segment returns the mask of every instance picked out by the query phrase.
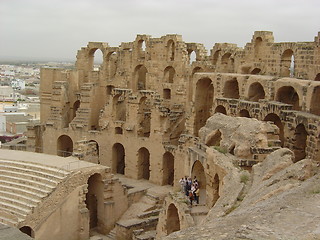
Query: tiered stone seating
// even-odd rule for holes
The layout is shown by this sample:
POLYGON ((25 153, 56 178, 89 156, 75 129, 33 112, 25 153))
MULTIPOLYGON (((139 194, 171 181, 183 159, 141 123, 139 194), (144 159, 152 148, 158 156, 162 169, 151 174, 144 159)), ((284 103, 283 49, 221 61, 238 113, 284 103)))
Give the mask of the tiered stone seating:
POLYGON ((0 222, 13 226, 15 226, 26 218, 28 214, 32 213, 34 208, 55 189, 58 184, 67 176, 69 172, 61 169, 24 161, 8 160, 0 159, 0 222))

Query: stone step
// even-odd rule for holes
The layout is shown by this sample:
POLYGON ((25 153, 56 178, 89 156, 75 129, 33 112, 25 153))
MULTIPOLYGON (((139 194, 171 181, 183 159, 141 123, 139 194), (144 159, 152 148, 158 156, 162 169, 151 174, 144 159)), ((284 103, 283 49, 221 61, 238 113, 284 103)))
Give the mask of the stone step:
POLYGON ((4 167, 0 161, 0 168, 9 171, 13 171, 17 172, 28 173, 44 178, 49 178, 56 181, 60 181, 64 179, 67 176, 60 176, 48 173, 47 173, 40 171, 32 169, 22 168, 23 167, 9 166, 7 165, 5 166, 4 167))
POLYGON ((15 206, 21 208, 28 210, 29 210, 37 206, 37 204, 33 202, 29 202, 18 199, 16 199, 12 197, 4 196, 0 195, 0 201, 5 204, 7 204, 7 203, 15 206))
POLYGON ((0 172, 0 180, 11 181, 17 183, 34 186, 38 188, 41 188, 48 192, 50 192, 56 187, 51 185, 50 185, 40 182, 39 180, 37 181, 29 179, 25 179, 23 178, 10 175, 4 175, 3 172, 0 172))
POLYGON ((144 232, 143 233, 136 236, 135 235, 133 239, 138 240, 151 240, 155 239, 156 235, 156 230, 152 230, 144 232))
POLYGON ((11 166, 15 166, 23 168, 30 169, 46 173, 56 176, 64 177, 70 173, 64 169, 52 167, 35 163, 20 161, 10 160, 6 160, 0 159, 0 166, 7 165, 11 166))
POLYGON ((16 183, 11 181, 1 180, 2 186, 1 184, 0 189, 5 190, 7 190, 18 193, 20 192, 24 192, 24 194, 41 198, 42 198, 49 194, 47 193, 50 191, 46 191, 42 188, 35 187, 28 184, 26 184, 16 183))
POLYGON ((116 232, 115 227, 114 229, 110 231, 108 235, 106 235, 105 239, 110 240, 116 240, 116 232))
POLYGON ((148 212, 143 212, 143 213, 138 215, 138 218, 143 219, 143 218, 147 218, 153 216, 159 216, 160 210, 161 209, 154 209, 156 210, 146 211, 148 212))
POLYGON ((27 173, 19 172, 8 170, 0 169, 0 174, 3 175, 18 177, 28 180, 30 180, 40 182, 47 185, 54 187, 60 182, 52 179, 38 176, 31 173, 32 174, 27 173))
POLYGON ((25 219, 25 217, 33 210, 28 208, 28 209, 16 206, 16 205, 8 203, 5 203, 1 201, 0 204, 0 210, 6 211, 14 215, 20 219, 25 219))
POLYGON ((16 226, 18 223, 19 222, 15 220, 10 218, 7 218, 3 216, 2 215, 0 212, 0 223, 2 223, 6 225, 12 226, 16 226))
POLYGON ((5 191, 0 190, 0 197, 2 196, 13 199, 23 202, 25 202, 28 206, 28 204, 36 206, 40 201, 38 198, 38 200, 34 198, 26 196, 22 194, 18 194, 13 192, 5 191))

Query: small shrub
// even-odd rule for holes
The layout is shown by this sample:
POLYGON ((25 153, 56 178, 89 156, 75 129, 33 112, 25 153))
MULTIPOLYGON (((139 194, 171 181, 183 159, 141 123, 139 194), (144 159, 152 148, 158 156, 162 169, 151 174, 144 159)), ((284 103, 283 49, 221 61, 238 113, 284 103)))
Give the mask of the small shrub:
POLYGON ((219 146, 213 146, 214 149, 221 153, 226 154, 227 153, 227 149, 224 148, 219 146))
POLYGON ((246 174, 242 174, 240 177, 240 182, 246 184, 249 179, 249 176, 246 174))

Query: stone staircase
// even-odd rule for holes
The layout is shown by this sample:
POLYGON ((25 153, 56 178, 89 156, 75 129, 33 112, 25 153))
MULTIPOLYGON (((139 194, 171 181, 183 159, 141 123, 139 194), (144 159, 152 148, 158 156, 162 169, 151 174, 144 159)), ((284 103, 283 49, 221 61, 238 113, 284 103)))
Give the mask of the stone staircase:
POLYGON ((29 162, 0 159, 0 183, 1 181, 0 190, 0 222, 6 224, 13 226, 17 226, 19 222, 22 222, 37 207, 39 203, 51 193, 61 181, 65 179, 69 172, 61 169, 29 162))

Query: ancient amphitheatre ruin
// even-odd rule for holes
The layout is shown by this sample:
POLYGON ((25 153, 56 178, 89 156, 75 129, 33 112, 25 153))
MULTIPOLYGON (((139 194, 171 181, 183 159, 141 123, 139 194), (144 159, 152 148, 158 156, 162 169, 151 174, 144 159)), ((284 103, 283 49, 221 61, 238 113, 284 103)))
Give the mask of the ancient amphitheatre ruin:
POLYGON ((1 190, 0 219, 2 223, 18 228, 23 232, 36 239, 140 239, 320 239, 320 230, 316 223, 320 221, 320 211, 317 206, 320 200, 319 173, 320 151, 320 33, 310 42, 274 42, 273 32, 256 31, 244 48, 239 48, 236 44, 216 43, 209 53, 202 44, 183 42, 181 35, 168 35, 158 38, 153 38, 147 35, 138 35, 134 41, 122 43, 119 47, 111 47, 105 42, 92 42, 78 51, 75 69, 46 68, 41 70, 41 124, 28 127, 27 152, 1 150, 0 167, 1 190), (198 177, 201 191, 199 205, 191 207, 180 189, 179 179, 185 176, 198 177), (93 66, 96 51, 102 51, 103 62, 99 67, 93 66))

